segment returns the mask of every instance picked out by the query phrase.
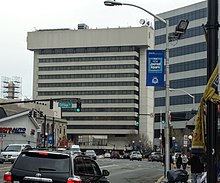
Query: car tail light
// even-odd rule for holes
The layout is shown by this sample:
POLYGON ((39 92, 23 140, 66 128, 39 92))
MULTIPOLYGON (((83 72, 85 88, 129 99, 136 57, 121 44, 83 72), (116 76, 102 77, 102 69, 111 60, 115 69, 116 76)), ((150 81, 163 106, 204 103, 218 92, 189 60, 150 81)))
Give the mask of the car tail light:
POLYGON ((4 181, 8 183, 11 183, 12 181, 12 177, 11 172, 6 172, 4 175, 4 181))
POLYGON ((76 177, 72 178, 73 177, 69 178, 68 177, 67 183, 82 183, 81 179, 76 177))

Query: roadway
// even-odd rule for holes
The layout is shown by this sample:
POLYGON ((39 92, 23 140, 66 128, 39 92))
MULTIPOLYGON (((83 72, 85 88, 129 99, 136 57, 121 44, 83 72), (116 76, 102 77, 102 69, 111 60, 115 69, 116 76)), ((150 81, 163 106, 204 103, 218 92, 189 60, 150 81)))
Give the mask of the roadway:
POLYGON ((128 159, 98 159, 97 162, 99 165, 101 169, 105 169, 109 170, 110 174, 107 178, 113 183, 131 183, 135 182, 140 183, 154 183, 163 175, 164 167, 160 162, 150 162, 146 159, 142 161, 131 161, 128 159))
MULTIPOLYGON (((139 161, 133 160, 135 161, 131 161, 128 159, 98 159, 96 160, 99 165, 101 169, 105 169, 109 170, 110 174, 108 177, 111 183, 134 183, 132 182, 141 183, 155 183, 163 174, 163 172, 164 168, 160 162, 150 162, 147 160, 139 161)), ((0 164, 0 182, 3 182, 3 177, 4 173, 10 169, 11 165, 10 163, 6 163, 4 164, 0 164)))

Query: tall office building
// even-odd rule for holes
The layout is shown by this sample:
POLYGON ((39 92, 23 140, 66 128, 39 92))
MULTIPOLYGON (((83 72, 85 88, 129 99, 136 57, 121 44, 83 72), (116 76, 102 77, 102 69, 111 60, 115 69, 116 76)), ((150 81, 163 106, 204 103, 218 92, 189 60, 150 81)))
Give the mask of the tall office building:
POLYGON ((78 30, 64 29, 40 30, 28 33, 28 49, 34 52, 33 99, 58 98, 62 97, 73 99, 73 108, 62 108, 62 117, 68 120, 67 131, 68 138, 75 143, 79 143, 86 146, 107 146, 111 148, 123 149, 131 144, 134 140, 134 136, 140 135, 147 136, 152 143, 153 139, 153 129, 154 121, 152 116, 154 105, 154 87, 146 87, 146 49, 154 49, 154 30, 150 26, 119 28, 95 29, 90 29, 84 24, 78 25, 78 30), (81 112, 75 112, 76 98, 80 98, 82 104, 82 108, 81 112), (135 124, 139 116, 139 125, 135 124))
MULTIPOLYGON (((195 115, 191 110, 197 110, 198 104, 203 95, 204 90, 207 82, 207 46, 205 38, 205 33, 202 25, 207 23, 207 1, 198 3, 163 13, 159 15, 159 16, 169 20, 169 32, 173 41, 169 43, 170 51, 170 89, 171 87, 170 94, 171 132, 176 142, 176 147, 181 146, 186 146, 187 144, 184 145, 184 135, 190 135, 186 128, 186 123, 195 115), (175 40, 172 33, 181 19, 189 20, 189 26, 184 36, 178 40, 175 40)), ((165 88, 155 88, 155 136, 154 144, 159 146, 159 138, 164 128, 163 124, 160 123, 165 117, 165 88)), ((165 25, 159 21, 155 21, 155 49, 165 49, 165 25)))

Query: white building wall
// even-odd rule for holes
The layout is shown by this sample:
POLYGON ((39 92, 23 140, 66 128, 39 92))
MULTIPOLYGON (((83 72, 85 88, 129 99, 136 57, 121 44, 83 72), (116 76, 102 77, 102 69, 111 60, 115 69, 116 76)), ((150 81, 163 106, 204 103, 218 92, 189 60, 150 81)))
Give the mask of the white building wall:
MULTIPOLYGON (((83 99, 134 99, 139 101, 139 106, 135 103, 111 103, 105 104, 99 103, 95 104, 86 103, 82 103, 82 110, 85 108, 139 108, 139 113, 146 114, 153 113, 154 100, 153 99, 154 95, 153 88, 149 87, 146 87, 146 49, 154 47, 154 33, 152 28, 144 26, 145 27, 131 27, 127 28, 76 30, 42 30, 28 33, 28 49, 34 51, 34 60, 33 95, 35 99, 47 98, 44 96, 39 96, 37 92, 51 92, 55 91, 59 92, 66 91, 112 91, 116 90, 120 91, 127 90, 139 91, 139 96, 134 94, 130 95, 100 95, 54 96, 48 96, 53 98, 60 97, 75 97, 83 99), (39 75, 48 75, 48 72, 50 75, 63 74, 97 74, 132 73, 138 73, 140 78, 130 77, 95 78, 84 79, 86 78, 78 78, 70 79, 66 78, 62 80, 63 83, 72 82, 127 82, 127 81, 139 83, 139 86, 133 86, 81 87, 38 87, 38 83, 60 83, 60 79, 39 79, 39 75), (140 50, 140 56, 137 51, 121 52, 109 52, 62 54, 39 54, 40 49, 75 48, 106 47, 110 46, 137 46, 140 50), (119 65, 121 64, 132 64, 139 65, 139 71, 136 69, 120 69, 74 70, 67 70, 39 71, 38 67, 69 66, 76 66, 113 65, 119 65), (39 63, 39 59, 44 59, 49 58, 53 59, 60 58, 77 58, 117 56, 130 56, 128 55, 140 57, 140 65, 136 59, 123 61, 117 60, 106 61, 78 62, 55 62, 39 63)), ((127 129, 126 126, 135 126, 135 120, 120 121, 120 120, 98 120, 94 121, 90 120, 79 121, 81 120, 68 121, 68 125, 107 125, 124 125, 126 129, 96 129, 95 126, 91 129, 67 129, 67 134, 90 135, 95 135, 118 134, 122 135, 137 134, 143 134, 153 141, 153 118, 146 115, 140 115, 140 130, 127 129)), ((134 117, 139 114, 136 112, 83 112, 79 113, 73 112, 63 112, 62 115, 70 117, 83 116, 89 116, 94 117, 98 116, 102 117, 109 116, 130 116, 134 117)))

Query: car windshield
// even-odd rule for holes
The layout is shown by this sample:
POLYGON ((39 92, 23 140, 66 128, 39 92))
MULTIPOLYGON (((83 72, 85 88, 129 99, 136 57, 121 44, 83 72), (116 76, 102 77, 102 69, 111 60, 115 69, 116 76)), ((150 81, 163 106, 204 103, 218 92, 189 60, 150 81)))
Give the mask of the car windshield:
POLYGON ((81 150, 78 148, 72 148, 69 150, 79 152, 81 150))
POLYGON ((21 146, 19 145, 15 145, 11 146, 7 146, 4 151, 9 152, 17 152, 21 151, 21 146))
POLYGON ((27 152, 21 155, 17 160, 14 166, 14 168, 22 170, 33 171, 39 172, 38 171, 46 172, 50 171, 55 172, 53 171, 60 172, 69 172, 69 168, 70 160, 69 156, 65 155, 44 153, 35 152, 37 153, 29 153, 27 152))

